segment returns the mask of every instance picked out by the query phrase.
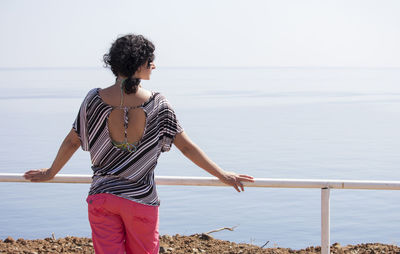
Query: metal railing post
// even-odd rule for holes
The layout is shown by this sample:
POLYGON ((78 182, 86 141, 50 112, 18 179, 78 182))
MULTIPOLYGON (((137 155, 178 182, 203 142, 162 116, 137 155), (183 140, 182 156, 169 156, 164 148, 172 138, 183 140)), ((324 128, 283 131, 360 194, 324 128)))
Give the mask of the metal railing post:
POLYGON ((321 254, 329 254, 330 252, 330 188, 328 187, 324 187, 326 188, 321 188, 321 254))

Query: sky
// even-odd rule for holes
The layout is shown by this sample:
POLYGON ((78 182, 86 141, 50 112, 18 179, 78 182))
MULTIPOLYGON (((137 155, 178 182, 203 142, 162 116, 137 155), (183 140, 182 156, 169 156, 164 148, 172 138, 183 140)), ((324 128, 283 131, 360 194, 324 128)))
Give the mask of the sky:
POLYGON ((224 0, 208 0, 196 1, 186 0, 98 1, 12 0, 1 0, 0 5, 0 68, 93 67, 103 67, 102 58, 117 37, 129 33, 143 34, 156 45, 156 65, 164 67, 395 67, 400 67, 400 0, 275 0, 246 1, 224 0))

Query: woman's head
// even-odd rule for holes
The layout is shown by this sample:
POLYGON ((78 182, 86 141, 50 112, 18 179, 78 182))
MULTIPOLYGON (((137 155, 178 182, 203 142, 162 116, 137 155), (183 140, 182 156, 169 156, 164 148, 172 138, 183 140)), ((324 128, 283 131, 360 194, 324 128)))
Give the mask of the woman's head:
POLYGON ((108 53, 104 55, 103 59, 107 67, 110 67, 116 77, 122 77, 126 78, 123 84, 126 93, 135 93, 139 84, 141 79, 149 79, 151 71, 154 67, 153 60, 154 62, 154 53, 155 48, 152 42, 148 40, 141 35, 128 34, 117 39, 112 45, 108 53))

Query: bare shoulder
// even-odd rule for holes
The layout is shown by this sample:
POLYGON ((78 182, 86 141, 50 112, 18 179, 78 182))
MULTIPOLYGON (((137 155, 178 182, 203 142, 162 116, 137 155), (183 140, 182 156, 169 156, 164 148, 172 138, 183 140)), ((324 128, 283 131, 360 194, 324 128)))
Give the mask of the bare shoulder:
POLYGON ((140 88, 138 92, 140 92, 142 94, 143 98, 145 98, 149 99, 151 97, 152 93, 152 92, 146 89, 142 88, 140 88))
POLYGON ((114 93, 111 92, 114 90, 113 87, 114 86, 110 86, 105 88, 100 88, 98 92, 99 94, 102 98, 110 96, 114 93))

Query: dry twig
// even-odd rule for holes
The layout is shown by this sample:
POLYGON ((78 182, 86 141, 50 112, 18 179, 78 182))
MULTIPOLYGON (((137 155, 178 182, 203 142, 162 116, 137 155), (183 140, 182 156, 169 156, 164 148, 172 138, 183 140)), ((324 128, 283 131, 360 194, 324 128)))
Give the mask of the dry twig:
POLYGON ((217 232, 224 230, 234 231, 234 228, 238 227, 236 226, 230 228, 228 227, 226 227, 210 231, 205 233, 206 234, 208 235, 209 234, 217 232))
POLYGON ((261 248, 265 247, 269 242, 268 240, 264 245, 261 246, 261 248))

